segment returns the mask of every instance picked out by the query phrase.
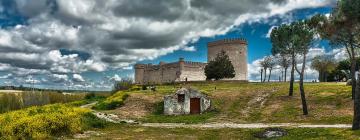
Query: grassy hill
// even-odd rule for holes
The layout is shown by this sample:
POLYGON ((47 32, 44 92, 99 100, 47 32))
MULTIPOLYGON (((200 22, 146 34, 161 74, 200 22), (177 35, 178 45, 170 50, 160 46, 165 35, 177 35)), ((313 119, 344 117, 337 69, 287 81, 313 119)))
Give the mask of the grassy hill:
MULTIPOLYGON (((108 114, 114 114, 123 119, 133 119, 145 123, 185 123, 190 124, 213 123, 298 123, 321 124, 351 124, 352 120, 352 110, 353 104, 351 98, 351 87, 345 85, 345 83, 305 83, 306 95, 309 107, 309 116, 302 115, 300 96, 298 90, 296 83, 294 97, 288 97, 288 83, 248 83, 226 82, 216 82, 206 83, 197 83, 170 85, 161 85, 156 87, 157 91, 145 90, 135 87, 127 91, 121 91, 105 99, 100 99, 93 109, 103 109, 101 110, 95 110, 108 114), (197 89, 206 94, 211 98, 212 106, 210 111, 199 115, 167 116, 162 114, 163 108, 163 99, 164 95, 172 94, 181 87, 189 87, 197 89)), ((88 135, 94 139, 102 139, 106 138, 111 139, 117 138, 124 139, 170 139, 228 139, 232 138, 239 139, 254 139, 253 134, 264 129, 229 129, 231 128, 213 129, 175 128, 152 128, 126 124, 101 124, 105 126, 100 128, 92 127, 80 127, 73 130, 89 131, 94 133, 88 135)), ((310 138, 331 139, 352 139, 359 138, 360 132, 348 129, 304 128, 286 128, 289 134, 281 139, 306 139, 310 138)), ((84 119, 83 124, 91 124, 94 119, 84 119)), ((0 115, 1 116, 8 118, 12 112, 0 115)), ((58 114, 57 118, 63 118, 61 114, 58 114)), ((71 138, 73 133, 69 133, 68 137, 71 138)), ((27 128, 26 124, 20 127, 27 128)), ((28 110, 20 110, 21 113, 28 110)))
POLYGON ((114 110, 104 112, 117 114, 121 117, 128 119, 136 119, 145 122, 160 122, 193 123, 216 122, 251 123, 289 123, 287 122, 326 124, 343 123, 350 124, 352 120, 352 102, 350 93, 351 87, 347 86, 343 83, 305 83, 306 96, 309 106, 309 116, 302 116, 300 96, 298 92, 298 85, 295 86, 295 93, 293 97, 288 96, 288 83, 242 83, 218 82, 216 83, 194 83, 186 85, 166 85, 158 86, 155 92, 148 90, 130 91, 126 92, 129 96, 124 106, 114 110), (212 107, 211 111, 200 115, 170 116, 162 115, 162 100, 164 95, 174 93, 180 86, 188 86, 199 90, 209 95, 212 101, 212 107), (142 116, 134 115, 123 115, 127 108, 131 108, 130 113, 135 114, 140 111, 146 112, 142 116), (148 103, 145 105, 138 105, 143 103, 148 103))

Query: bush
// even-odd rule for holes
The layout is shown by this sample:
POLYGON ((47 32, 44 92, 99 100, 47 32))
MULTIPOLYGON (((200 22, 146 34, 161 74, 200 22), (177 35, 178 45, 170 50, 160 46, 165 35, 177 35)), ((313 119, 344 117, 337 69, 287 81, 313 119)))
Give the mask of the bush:
POLYGON ((91 113, 88 109, 74 107, 66 105, 56 104, 52 105, 48 105, 40 107, 32 107, 25 109, 17 111, 10 112, 0 115, 0 139, 44 139, 49 138, 52 136, 57 136, 63 134, 72 134, 80 132, 85 128, 90 126, 82 120, 89 117, 91 113))
POLYGON ((86 93, 85 99, 91 99, 96 97, 95 93, 88 93, 87 95, 86 93))
POLYGON ((84 125, 84 128, 104 128, 107 124, 107 122, 106 121, 101 119, 97 117, 93 114, 91 113, 87 113, 83 115, 82 121, 84 125))
POLYGON ((118 107, 119 107, 124 104, 124 100, 128 97, 128 94, 122 91, 119 91, 117 92, 113 95, 107 98, 103 101, 101 101, 95 105, 94 104, 93 109, 102 110, 109 110, 114 109, 118 107))
POLYGON ((117 93, 115 92, 120 91, 128 90, 132 87, 133 83, 132 85, 133 81, 130 79, 123 79, 120 81, 115 83, 114 86, 113 93, 117 93))

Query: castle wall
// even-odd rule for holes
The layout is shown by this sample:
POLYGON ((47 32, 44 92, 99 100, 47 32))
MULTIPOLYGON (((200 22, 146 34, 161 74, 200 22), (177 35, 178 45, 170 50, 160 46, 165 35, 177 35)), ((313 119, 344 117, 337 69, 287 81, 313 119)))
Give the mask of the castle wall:
MULTIPOLYGON (((135 83, 140 84, 155 84, 168 83, 182 81, 200 81, 205 81, 206 79, 204 70, 207 63, 193 62, 185 61, 181 57, 178 62, 170 63, 160 62, 160 65, 142 64, 135 64, 135 83)), ((217 54, 223 50, 227 53, 234 67, 235 71, 235 77, 230 79, 222 79, 225 80, 241 80, 248 81, 247 56, 247 44, 246 40, 242 39, 225 39, 217 41, 208 43, 208 62, 216 58, 217 54)))
POLYGON ((235 71, 235 77, 230 79, 222 79, 225 80, 248 80, 247 63, 247 43, 245 40, 241 39, 224 39, 226 40, 222 40, 214 42, 208 43, 208 62, 215 59, 218 53, 224 50, 229 57, 234 67, 235 71))
POLYGON ((181 60, 181 61, 173 63, 161 63, 158 65, 149 65, 151 64, 144 65, 143 69, 139 66, 140 64, 135 65, 135 83, 140 84, 155 84, 168 83, 181 81, 185 81, 187 77, 188 82, 189 81, 202 81, 206 79, 206 77, 204 73, 204 69, 206 65, 206 63, 194 62, 186 62, 181 60))
POLYGON ((181 81, 185 81, 187 77, 187 81, 205 81, 206 79, 206 77, 204 71, 206 64, 207 63, 190 62, 185 62, 183 71, 181 73, 181 77, 180 75, 181 81))
POLYGON ((173 63, 175 64, 170 64, 169 66, 169 64, 162 66, 162 78, 160 82, 163 83, 168 83, 175 82, 178 78, 177 72, 179 72, 179 64, 177 63, 173 63))

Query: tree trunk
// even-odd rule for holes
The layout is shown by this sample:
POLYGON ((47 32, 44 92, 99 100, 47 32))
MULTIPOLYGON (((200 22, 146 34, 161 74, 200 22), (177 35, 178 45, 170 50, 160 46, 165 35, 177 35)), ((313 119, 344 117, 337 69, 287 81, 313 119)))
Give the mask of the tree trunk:
POLYGON ((324 74, 322 70, 320 70, 319 73, 319 82, 323 82, 323 80, 324 74))
POLYGON ((272 68, 270 68, 269 71, 268 82, 270 82, 271 72, 272 72, 272 68))
MULTIPOLYGON (((354 107, 354 113, 353 122, 352 129, 355 130, 359 130, 360 128, 360 80, 356 80, 357 82, 355 90, 354 106, 353 109, 354 107)), ((360 74, 358 74, 358 78, 360 75, 360 74)), ((355 79, 354 77, 352 80, 355 79)))
POLYGON ((289 68, 285 68, 284 75, 284 82, 288 81, 287 80, 287 69, 289 68))
POLYGON ((356 83, 356 79, 355 81, 356 77, 355 79, 356 73, 355 75, 356 71, 356 61, 355 57, 352 57, 351 64, 351 78, 352 82, 351 80, 352 84, 352 99, 356 98, 355 97, 356 83))
POLYGON ((327 72, 324 72, 324 82, 327 82, 327 72))
POLYGON ((306 100, 304 88, 303 82, 304 80, 304 75, 305 67, 306 59, 306 55, 304 54, 303 58, 303 62, 301 71, 300 76, 300 80, 299 85, 301 98, 303 111, 303 115, 308 115, 308 110, 306 100))
POLYGON ((263 80, 264 78, 263 82, 267 81, 266 80, 266 75, 267 69, 264 69, 264 76, 263 80))
POLYGON ((293 96, 293 89, 294 83, 294 79, 295 65, 296 65, 295 62, 295 56, 293 56, 291 72, 290 84, 289 91, 289 96, 293 96))
POLYGON ((261 68, 261 81, 260 82, 264 81, 263 80, 263 70, 261 68))

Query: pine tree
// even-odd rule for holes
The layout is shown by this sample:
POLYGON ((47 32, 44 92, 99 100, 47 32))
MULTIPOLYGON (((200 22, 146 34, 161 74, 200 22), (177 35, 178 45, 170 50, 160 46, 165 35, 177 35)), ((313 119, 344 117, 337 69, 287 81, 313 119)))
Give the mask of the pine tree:
POLYGON ((229 58, 229 57, 223 49, 220 53, 218 53, 215 59, 210 61, 206 67, 205 68, 205 74, 208 80, 214 79, 217 80, 225 78, 231 78, 235 77, 235 71, 233 66, 229 58))

